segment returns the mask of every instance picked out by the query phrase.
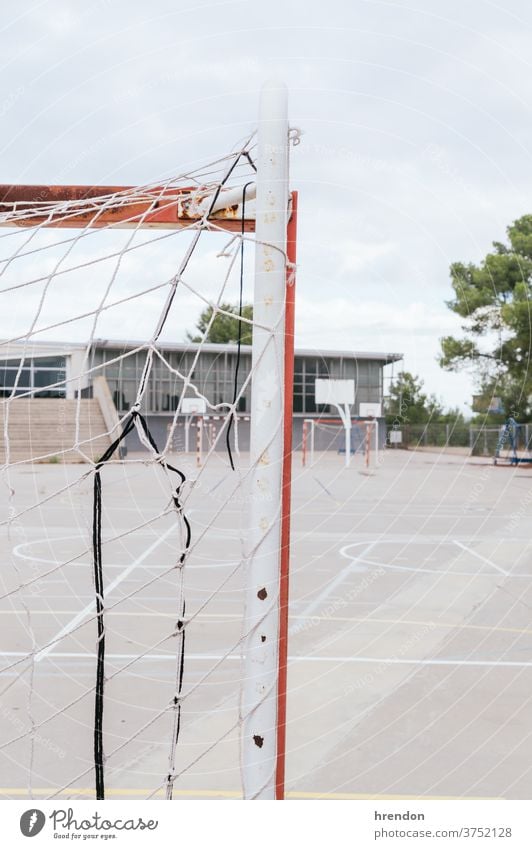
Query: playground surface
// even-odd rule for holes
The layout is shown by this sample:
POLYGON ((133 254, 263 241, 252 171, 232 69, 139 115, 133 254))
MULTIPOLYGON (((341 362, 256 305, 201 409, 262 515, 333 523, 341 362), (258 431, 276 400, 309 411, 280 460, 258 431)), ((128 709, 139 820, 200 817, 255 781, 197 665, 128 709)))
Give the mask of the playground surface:
MULTIPOLYGON (((532 471, 522 467, 505 468, 463 456, 387 449, 367 471, 359 455, 344 469, 344 458, 328 451, 303 470, 298 453, 294 457, 287 777, 288 798, 447 797, 526 799, 532 797, 532 763, 529 756, 532 727, 532 548, 530 538, 532 471)), ((15 466, 11 471, 12 501, 4 488, 2 510, 44 502, 0 536, 4 566, 3 593, 29 581, 27 589, 2 599, 1 739, 0 792, 3 798, 27 797, 30 772, 34 796, 89 797, 94 787, 91 768, 95 633, 90 555, 90 477, 64 495, 45 500, 68 482, 76 481, 88 470, 80 465, 15 466), (37 651, 33 665, 24 660, 34 640, 37 651), (33 745, 27 732, 34 722, 33 745), (54 568, 72 558, 67 568, 54 568)), ((129 536, 118 534, 157 511, 163 489, 141 463, 125 472, 118 466, 107 469, 104 478, 104 533, 119 538, 103 547, 107 612, 107 685, 104 717, 108 798, 162 797, 170 741, 170 717, 159 712, 174 690, 177 647, 170 637, 176 618, 176 579, 168 569, 175 558, 173 527, 168 516, 129 536)), ((231 482, 227 459, 220 455, 202 471, 201 483, 187 505, 196 547, 186 575, 187 612, 202 609, 187 634, 185 685, 192 693, 184 703, 177 761, 183 772, 174 785, 175 798, 238 798, 240 794, 239 750, 237 729, 240 656, 238 648, 243 603, 241 571, 237 570, 242 502, 236 499, 220 519, 216 511, 231 482), (208 682, 195 687, 213 666, 208 682)), ((181 463, 191 477, 196 474, 192 456, 181 463)))

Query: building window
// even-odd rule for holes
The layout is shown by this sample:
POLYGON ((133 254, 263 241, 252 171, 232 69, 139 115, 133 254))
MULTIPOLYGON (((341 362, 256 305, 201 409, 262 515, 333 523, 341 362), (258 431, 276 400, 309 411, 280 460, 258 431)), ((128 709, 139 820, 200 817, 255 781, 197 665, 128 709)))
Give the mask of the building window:
POLYGON ((66 393, 65 383, 66 377, 66 357, 37 357, 24 359, 23 366, 19 373, 21 360, 6 360, 0 361, 0 397, 9 397, 13 394, 17 396, 25 394, 29 397, 39 398, 46 397, 65 397, 66 393))
POLYGON ((326 405, 315 405, 315 382, 317 378, 325 378, 337 376, 334 372, 335 360, 326 360, 320 357, 295 357, 293 412, 298 413, 310 414, 315 413, 328 413, 331 409, 326 405))
MULTIPOLYGON (((196 357, 193 352, 180 353, 163 351, 163 355, 173 368, 177 369, 193 383, 211 405, 232 403, 234 391, 234 370, 236 366, 236 358, 233 354, 215 355, 206 352, 198 358, 193 373, 191 369, 196 357)), ((171 414, 175 412, 184 389, 184 379, 179 375, 171 372, 166 365, 157 359, 149 380, 148 390, 144 396, 144 403, 147 413, 171 414)), ((128 411, 134 402, 134 379, 138 384, 146 356, 140 353, 136 358, 132 357, 110 367, 105 365, 103 371, 108 380, 118 412, 122 414, 128 411)), ((251 360, 248 354, 242 354, 241 358, 237 390, 239 392, 249 369, 251 360)), ((244 393, 238 400, 237 407, 239 413, 244 413, 249 409, 250 389, 249 383, 244 393)), ((119 351, 108 352, 110 358, 120 354, 119 351)))

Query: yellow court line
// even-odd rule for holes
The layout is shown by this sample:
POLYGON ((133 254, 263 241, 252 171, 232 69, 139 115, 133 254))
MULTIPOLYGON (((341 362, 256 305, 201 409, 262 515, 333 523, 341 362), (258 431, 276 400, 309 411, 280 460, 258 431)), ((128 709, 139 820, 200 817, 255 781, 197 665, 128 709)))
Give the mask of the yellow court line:
POLYGON ((467 630, 479 630, 483 631, 525 634, 532 634, 532 629, 523 629, 484 625, 479 625, 456 622, 457 623, 430 621, 397 619, 370 617, 303 617, 293 616, 292 619, 319 619, 325 621, 344 621, 348 622, 353 621, 367 623, 396 624, 400 624, 422 626, 429 626, 433 628, 457 628, 467 630))
MULTIPOLYGON (((289 791, 285 794, 287 799, 299 800, 341 800, 394 801, 413 800, 436 801, 479 801, 492 800, 501 797, 470 797, 381 794, 346 793, 299 791, 289 791)), ((174 797, 201 799, 208 798, 242 799, 241 791, 200 789, 194 790, 174 789, 174 797)), ((114 788, 106 791, 106 797, 145 797, 153 793, 152 788, 114 788)), ((94 798, 94 788, 74 788, 64 790, 57 796, 87 796, 94 798)), ((29 797, 28 788, 0 788, 0 795, 5 796, 29 797)), ((57 793, 56 788, 32 788, 32 795, 45 797, 57 793)), ((161 798, 165 791, 161 789, 153 795, 161 798)))
POLYGON ((324 793, 300 791, 288 791, 286 797, 290 799, 341 800, 395 801, 412 800, 437 801, 478 801, 493 800, 498 797, 467 797, 445 796, 399 795, 401 794, 373 794, 351 793, 324 793))
MULTIPOLYGON (((429 626, 434 629, 440 628, 456 628, 464 630, 476 630, 494 632, 532 635, 532 629, 469 624, 457 622, 443 622, 371 617, 350 617, 328 616, 300 616, 295 614, 290 616, 290 620, 307 620, 329 622, 346 622, 371 623, 425 626, 429 626)), ((138 617, 140 616, 175 619, 175 613, 132 611, 117 611, 113 609, 107 611, 107 615, 130 617, 131 616, 138 617)), ((202 613, 197 619, 212 619, 216 620, 229 619, 241 620, 240 614, 216 614, 202 613)), ((30 611, 31 615, 73 615, 79 612, 66 610, 57 611, 49 610, 30 611)), ((0 615, 14 615, 25 616, 26 612, 22 610, 7 610, 0 611, 0 615)))

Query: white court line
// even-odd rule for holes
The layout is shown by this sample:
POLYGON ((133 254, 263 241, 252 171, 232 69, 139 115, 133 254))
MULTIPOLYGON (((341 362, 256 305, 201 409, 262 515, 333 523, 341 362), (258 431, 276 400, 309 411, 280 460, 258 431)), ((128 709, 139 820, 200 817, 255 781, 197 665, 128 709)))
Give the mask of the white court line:
MULTIPOLYGON (((144 553, 121 572, 105 589, 106 597, 108 597, 116 587, 126 579, 132 571, 136 568, 155 550, 162 544, 171 533, 175 533, 177 529, 177 524, 173 524, 144 551, 144 553)), ((94 611, 96 607, 96 602, 94 600, 82 610, 66 625, 62 628, 47 646, 40 651, 36 653, 34 658, 37 663, 50 654, 56 644, 73 630, 78 625, 84 620, 86 616, 94 611)))
MULTIPOLYGON (((29 548, 37 546, 47 545, 51 542, 55 543, 60 542, 83 539, 83 534, 74 535, 70 534, 52 538, 44 538, 18 544, 13 550, 13 555, 22 560, 33 563, 42 563, 48 565, 56 566, 58 563, 57 559, 41 557, 31 553, 24 553, 29 548)), ((192 563, 188 566, 193 570, 204 569, 230 567, 237 565, 240 561, 233 560, 231 561, 218 561, 211 563, 192 563)), ((69 564, 69 570, 76 568, 86 568, 92 565, 92 561, 78 559, 69 564)), ((120 569, 124 567, 124 563, 106 563, 106 571, 110 569, 120 569)), ((156 564, 149 564, 143 567, 145 570, 155 570, 165 568, 164 565, 156 564)), ((187 514, 189 517, 195 512, 190 509, 187 514)), ((46 579, 48 583, 53 583, 55 580, 46 579)), ((140 536, 147 536, 147 534, 143 534, 140 536)))
MULTIPOLYGON (((482 578, 491 577, 487 572, 469 572, 444 569, 426 569, 414 566, 403 566, 398 564, 376 560, 364 560, 363 552, 356 557, 355 562, 373 567, 381 567, 392 571, 416 574, 427 574, 434 577, 445 576, 452 576, 482 578)), ((403 536, 395 538, 390 538, 377 540, 374 544, 390 545, 392 543, 402 545, 425 545, 429 543, 454 543, 468 552, 481 559, 504 575, 513 579, 522 578, 529 580, 532 578, 532 573, 526 573, 506 572, 500 567, 480 555, 457 540, 452 541, 447 537, 424 537, 419 539, 403 536)), ((342 557, 351 559, 350 549, 360 547, 364 542, 352 542, 342 547, 339 552, 342 557)), ((501 537, 496 540, 498 544, 507 541, 516 541, 501 537)), ((488 538, 480 541, 489 542, 488 538)), ((527 549, 529 543, 525 540, 527 549)))
POLYGON ((510 573, 491 561, 480 554, 457 540, 454 540, 454 543, 460 548, 493 568, 498 571, 505 576, 509 576, 510 573))
MULTIPOLYGON (((506 667, 525 668, 532 668, 532 661, 467 660, 440 658, 433 659, 421 658, 383 658, 377 657, 289 655, 288 659, 290 663, 300 662, 355 663, 385 665, 436 666, 485 667, 502 668, 506 667)), ((127 660, 136 659, 140 661, 171 661, 175 663, 175 654, 137 656, 130 654, 106 654, 107 660, 127 660)), ((215 661, 224 659, 240 663, 241 658, 239 654, 231 654, 226 656, 221 654, 193 653, 187 655, 187 659, 198 660, 215 661)), ((57 658, 87 659, 93 661, 96 657, 95 653, 58 652, 49 655, 50 660, 57 658)), ((26 652, 0 652, 3 657, 16 657, 27 656, 26 652)))
MULTIPOLYGON (((349 561, 349 563, 337 574, 336 578, 323 589, 321 593, 298 614, 300 618, 306 618, 312 615, 315 610, 319 608, 328 597, 345 579, 352 571, 357 562, 365 556, 376 545, 378 541, 372 541, 363 549, 359 555, 349 561)), ((293 634, 298 632, 298 626, 294 625, 289 630, 289 634, 293 634)))

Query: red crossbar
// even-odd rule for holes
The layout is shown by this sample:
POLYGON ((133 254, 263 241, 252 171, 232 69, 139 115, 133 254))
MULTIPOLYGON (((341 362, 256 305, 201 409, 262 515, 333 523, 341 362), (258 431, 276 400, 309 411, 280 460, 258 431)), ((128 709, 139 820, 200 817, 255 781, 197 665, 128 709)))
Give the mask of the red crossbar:
MULTIPOLYGON (((0 226, 82 228, 105 228, 111 226, 122 228, 143 228, 180 229, 199 219, 200 215, 189 214, 185 200, 202 193, 197 187, 152 187, 142 190, 129 186, 39 185, 0 185, 0 212, 25 213, 23 217, 0 221, 0 226), (78 204, 70 209, 54 210, 54 205, 63 203, 78 204)), ((220 210, 209 217, 218 229, 241 233, 242 224, 237 205, 220 210)), ((245 219, 244 230, 251 233, 255 230, 255 219, 245 219)), ((205 189, 205 197, 213 191, 205 189)))

